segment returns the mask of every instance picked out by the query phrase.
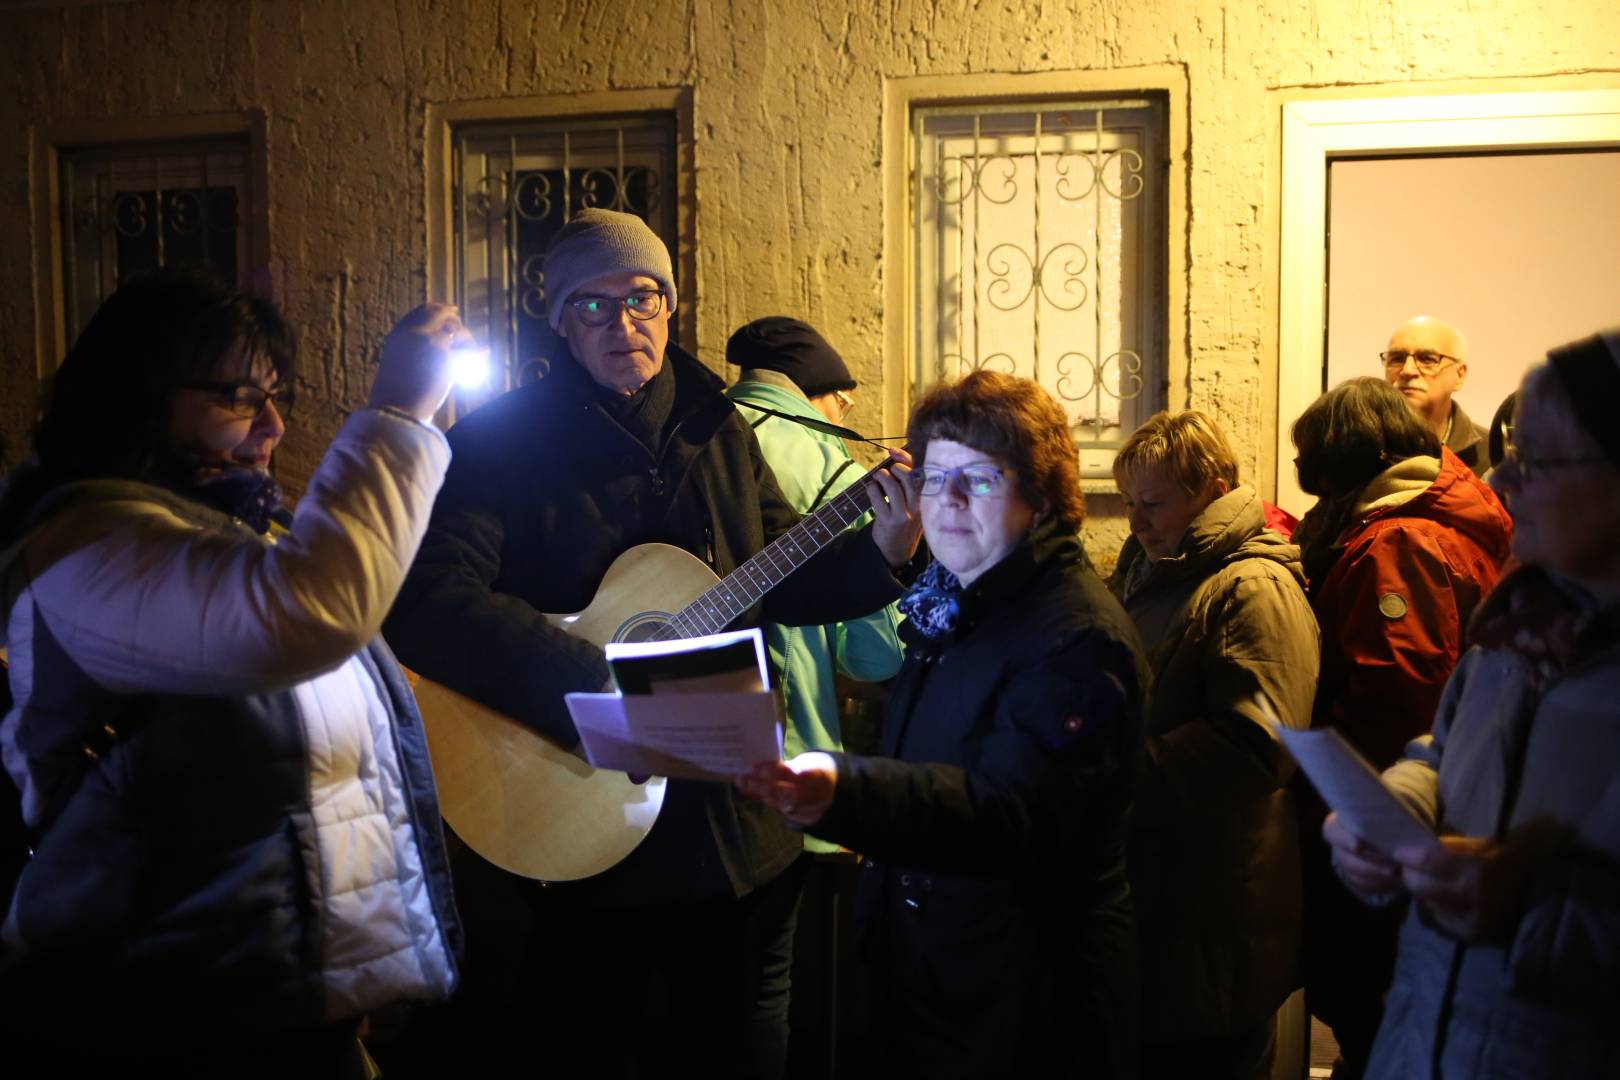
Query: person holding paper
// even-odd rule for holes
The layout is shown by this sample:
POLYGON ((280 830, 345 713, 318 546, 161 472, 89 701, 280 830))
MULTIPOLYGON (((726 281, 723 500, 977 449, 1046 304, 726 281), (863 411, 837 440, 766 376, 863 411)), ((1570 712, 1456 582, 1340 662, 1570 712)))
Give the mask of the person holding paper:
MULTIPOLYGON (((1311 601, 1322 633, 1322 658, 1312 725, 1334 728, 1378 770, 1392 764, 1408 741, 1429 730, 1445 682, 1459 657, 1469 616, 1495 583, 1508 550, 1512 522, 1496 497, 1411 409, 1399 389, 1371 377, 1348 380, 1319 397, 1294 423, 1300 485, 1319 499, 1293 535, 1302 552, 1311 601)), ((1379 1022, 1381 995, 1390 977, 1396 929, 1394 918, 1360 908, 1329 873, 1318 834, 1325 811, 1313 798, 1301 799, 1306 876, 1306 987, 1310 1010, 1333 1028, 1343 1059, 1338 1080, 1358 1077, 1379 1022)))
POLYGON ((13 706, 0 726, 5 765, 18 787, 34 853, 18 878, 0 934, 0 1008, 12 1076, 308 1077, 357 1080, 367 1074, 356 1034, 366 1013, 398 1003, 443 1000, 458 982, 460 934, 425 735, 404 677, 376 634, 420 539, 451 452, 430 420, 449 389, 451 343, 470 338, 453 308, 427 304, 404 318, 386 340, 368 404, 347 418, 292 515, 283 508, 269 466, 291 410, 295 352, 291 331, 273 305, 194 272, 166 269, 127 281, 98 308, 55 375, 30 462, 11 477, 0 505, 0 560, 13 706))
POLYGON ((1294 767, 1255 700, 1262 693, 1292 728, 1309 726, 1320 646, 1297 549, 1267 527, 1264 506, 1254 487, 1239 483, 1236 457, 1213 419, 1191 410, 1152 416, 1118 451, 1113 468, 1132 527, 1109 584, 1143 636, 1155 674, 1145 722, 1147 756, 1133 806, 1132 877, 1143 952, 1143 1077, 1267 1078, 1276 1049, 1275 1013, 1297 985, 1302 902, 1296 811, 1288 784, 1294 767))
MULTIPOLYGON (((668 249, 646 223, 632 214, 583 207, 552 238, 544 258, 544 312, 559 338, 548 371, 459 420, 448 435, 455 456, 419 554, 385 626, 386 637, 409 667, 535 730, 561 748, 579 743, 563 695, 601 690, 609 675, 601 647, 545 617, 587 608, 611 563, 628 549, 653 542, 678 548, 727 576, 800 521, 719 378, 671 340, 672 316, 681 302, 668 249)), ((756 1066, 747 1033, 762 966, 761 940, 785 923, 792 882, 782 876, 802 852, 802 841, 776 816, 722 783, 671 780, 652 831, 621 863, 584 880, 545 885, 513 877, 469 849, 458 857, 457 880, 475 970, 460 1004, 469 1027, 498 1028, 495 1039, 452 1036, 449 1041, 500 1057, 499 1076, 528 1065, 543 1042, 550 1069, 580 1076, 635 1076, 646 1059, 674 1059, 687 1074, 724 1078, 756 1066), (537 1015, 550 1025, 545 1038, 534 1035, 537 1015)), ((895 463, 865 489, 875 515, 871 527, 842 534, 728 624, 820 624, 868 614, 897 598, 920 531, 905 464, 895 463)), ((626 615, 650 601, 628 597, 626 615)))
POLYGON ((1482 605, 1471 626, 1472 644, 1447 686, 1431 735, 1417 739, 1383 778, 1440 836, 1440 848, 1378 851, 1331 817, 1324 829, 1339 873, 1352 888, 1374 903, 1413 898, 1401 930, 1397 967, 1367 1075, 1382 1080, 1420 1076, 1548 1078, 1613 1075, 1620 1058, 1620 723, 1620 426, 1620 330, 1558 347, 1524 379, 1504 461, 1493 475, 1515 513, 1514 553, 1521 564, 1482 605))
POLYGON ((867 855, 857 903, 862 947, 870 969, 881 1076, 905 1077, 1132 1076, 1137 1006, 1135 940, 1125 859, 1132 770, 1140 752, 1140 709, 1149 674, 1131 622, 1092 570, 1076 536, 1083 514, 1076 453, 1065 412, 1037 383, 995 372, 979 371, 928 393, 908 424, 925 532, 934 560, 901 602, 907 655, 886 709, 881 758, 819 752, 760 765, 737 784, 813 834, 867 855))

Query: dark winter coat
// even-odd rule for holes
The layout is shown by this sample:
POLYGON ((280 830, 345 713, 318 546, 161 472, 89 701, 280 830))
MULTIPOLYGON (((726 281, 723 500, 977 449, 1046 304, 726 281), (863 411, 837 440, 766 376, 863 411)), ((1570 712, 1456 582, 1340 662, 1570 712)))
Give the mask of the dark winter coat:
POLYGON ((1257 491, 1245 484, 1214 501, 1191 523, 1177 553, 1151 564, 1135 538, 1126 540, 1111 585, 1142 635, 1153 669, 1154 689, 1145 718, 1147 758, 1135 799, 1131 869, 1143 950, 1144 1036, 1149 1041, 1224 1037, 1247 1033, 1271 1016, 1296 985, 1302 900, 1295 810, 1288 784, 1293 769, 1254 700, 1264 692, 1281 719, 1298 729, 1309 726, 1318 662, 1318 631, 1306 597, 1298 550, 1265 527, 1265 511, 1257 491))
POLYGON ((1490 472, 1491 464, 1489 453, 1489 431, 1473 422, 1460 405, 1452 401, 1452 417, 1445 444, 1475 475, 1483 478, 1490 472))
POLYGON ((904 622, 908 653, 886 711, 881 758, 837 755, 839 776, 834 804, 812 832, 868 855, 858 901, 863 948, 874 973, 876 1018, 894 1075, 924 1077, 1114 1077, 1128 1074, 1136 1005, 1134 939, 1125 864, 1131 765, 1139 752, 1142 693, 1148 676, 1134 629, 1088 564, 1076 539, 1047 524, 965 590, 960 625, 946 641, 927 640, 904 622))
MULTIPOLYGON (((564 747, 578 741, 562 697, 568 692, 600 690, 608 676, 601 649, 550 624, 541 614, 586 608, 611 561, 636 544, 661 541, 691 552, 724 576, 790 528, 799 518, 779 488, 750 428, 723 394, 723 383, 688 354, 671 345, 663 369, 674 381, 673 404, 654 451, 604 409, 597 387, 567 353, 559 356, 546 378, 500 397, 457 423, 448 435, 455 454, 421 550, 383 632, 406 665, 536 729, 564 747)), ((565 890, 607 902, 643 903, 745 893, 786 867, 803 847, 777 815, 724 784, 670 781, 656 826, 624 863, 565 890)), ((843 536, 766 596, 762 617, 789 624, 833 622, 871 612, 898 597, 900 587, 868 532, 843 536)), ((761 614, 745 612, 733 625, 751 625, 761 614)))

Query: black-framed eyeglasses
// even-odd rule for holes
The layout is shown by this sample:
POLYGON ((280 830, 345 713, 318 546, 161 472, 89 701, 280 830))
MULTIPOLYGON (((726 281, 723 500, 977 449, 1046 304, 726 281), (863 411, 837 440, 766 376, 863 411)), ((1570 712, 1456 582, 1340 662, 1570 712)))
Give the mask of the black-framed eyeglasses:
POLYGON ((1503 464, 1512 463, 1521 481, 1530 482, 1538 472, 1609 463, 1610 459, 1603 455, 1590 455, 1555 457, 1541 457, 1525 454, 1515 440, 1515 423, 1510 421, 1502 425, 1504 457, 1503 464))
POLYGON ((603 327, 616 320, 621 308, 639 322, 654 319, 663 310, 664 296, 662 290, 638 290, 625 296, 586 295, 566 301, 583 325, 594 328, 603 327))
POLYGON ((966 496, 977 498, 993 497, 1001 490, 1007 473, 999 467, 991 464, 972 464, 950 469, 924 466, 915 470, 911 474, 920 496, 931 497, 939 495, 949 484, 966 496))
POLYGON ((296 399, 294 388, 290 385, 268 390, 255 383, 247 382, 193 380, 177 383, 180 388, 197 390, 216 394, 225 400, 227 408, 241 418, 256 418, 262 413, 267 403, 274 402, 278 413, 283 420, 291 418, 296 399))
POLYGON ((1412 350, 1397 349, 1380 353, 1380 358, 1386 370, 1393 371, 1403 370, 1409 358, 1422 375, 1431 376, 1439 373, 1447 363, 1461 363, 1461 359, 1431 350, 1412 350))

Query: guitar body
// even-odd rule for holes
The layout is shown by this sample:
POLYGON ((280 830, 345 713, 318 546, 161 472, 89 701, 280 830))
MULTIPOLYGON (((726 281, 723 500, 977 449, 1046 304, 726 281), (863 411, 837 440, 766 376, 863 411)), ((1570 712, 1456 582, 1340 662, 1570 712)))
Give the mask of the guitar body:
MULTIPOLYGON (((622 772, 597 769, 527 727, 437 683, 421 678, 416 685, 417 701, 424 718, 443 816, 459 837, 484 858, 510 872, 542 881, 571 881, 599 874, 625 858, 651 830, 662 804, 666 780, 660 776, 636 785, 622 772)), ((609 642, 644 640, 656 634, 669 618, 719 582, 707 565, 679 547, 646 543, 621 554, 610 566, 589 606, 578 614, 546 616, 555 625, 602 647, 609 642)))

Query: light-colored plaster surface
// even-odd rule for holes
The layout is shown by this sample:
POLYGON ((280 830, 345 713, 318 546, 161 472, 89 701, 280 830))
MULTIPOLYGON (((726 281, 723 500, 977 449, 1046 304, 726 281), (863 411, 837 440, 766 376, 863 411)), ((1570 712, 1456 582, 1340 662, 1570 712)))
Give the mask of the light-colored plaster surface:
MULTIPOLYGON (((1261 461, 1275 333, 1278 106, 1290 94, 1465 92, 1477 88, 1620 84, 1620 6, 1609 0, 1191 0, 992 0, 925 3, 908 0, 721 0, 645 5, 574 2, 383 0, 137 0, 121 3, 0 7, 0 429, 17 459, 35 394, 34 235, 30 205, 29 127, 258 108, 267 115, 271 263, 278 297, 303 332, 305 400, 281 461, 296 488, 346 410, 362 402, 373 355, 393 316, 426 294, 424 120, 427 103, 677 86, 691 87, 696 281, 681 287, 695 307, 698 352, 717 367, 729 329, 761 314, 792 312, 820 326, 871 389, 883 379, 883 81, 908 76, 1183 66, 1188 88, 1187 223, 1172 239, 1171 273, 1185 276, 1189 317, 1170 334, 1183 340, 1190 370, 1177 398, 1212 411, 1227 425, 1248 471, 1261 461)), ((1090 542, 1107 560, 1120 536, 1117 499, 1094 497, 1090 542)))

